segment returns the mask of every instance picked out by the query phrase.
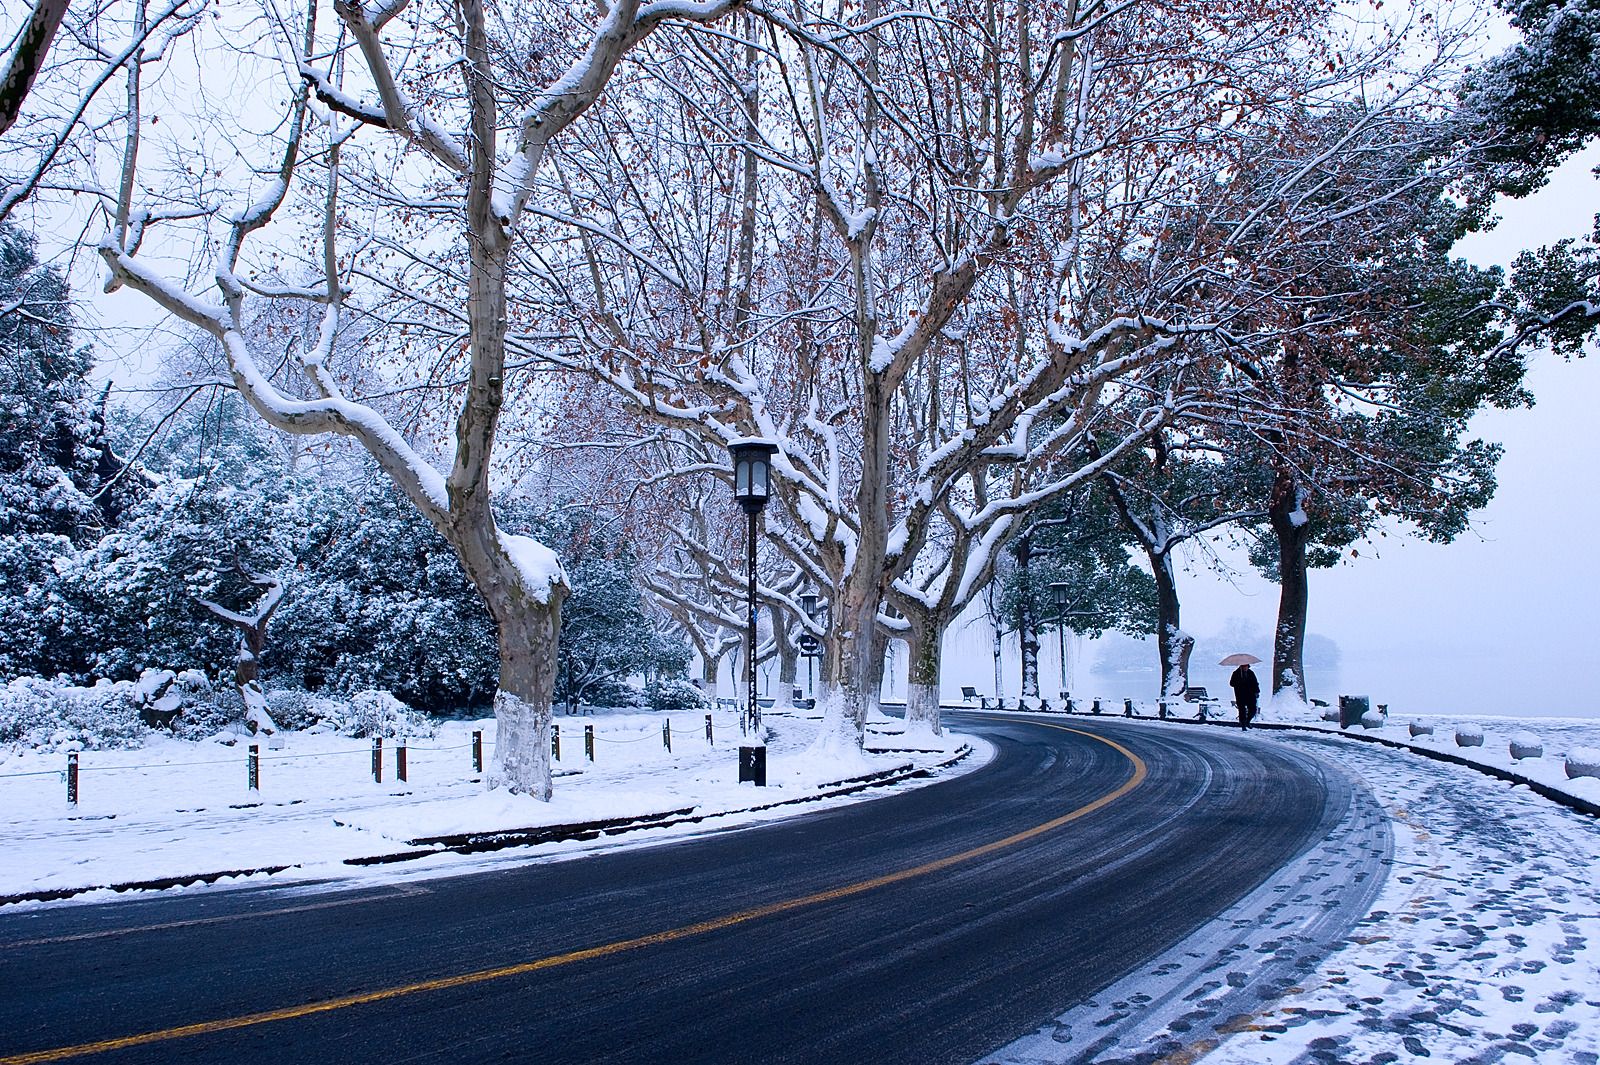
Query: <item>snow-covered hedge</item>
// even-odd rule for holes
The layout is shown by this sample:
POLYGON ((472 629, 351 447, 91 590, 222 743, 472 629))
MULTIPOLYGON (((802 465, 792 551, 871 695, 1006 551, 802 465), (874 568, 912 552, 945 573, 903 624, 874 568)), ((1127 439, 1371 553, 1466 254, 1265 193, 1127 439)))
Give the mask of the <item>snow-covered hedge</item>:
POLYGON ((36 677, 18 677, 0 690, 0 744, 33 748, 47 751, 112 749, 140 746, 145 729, 140 720, 131 682, 100 681, 88 688, 36 677))
MULTIPOLYGON (((243 719, 243 704, 232 684, 214 684, 201 672, 148 669, 135 682, 101 680, 91 687, 76 686, 67 681, 24 676, 0 688, 0 745, 51 751, 142 747, 146 737, 166 729, 149 727, 148 719, 167 720, 175 737, 195 741, 219 734, 243 719)), ((298 690, 275 690, 268 693, 269 712, 284 730, 297 731, 318 727, 356 737, 434 737, 438 725, 383 690, 364 690, 346 699, 324 697, 298 690)))
POLYGON ((649 692, 650 704, 654 710, 691 710, 704 708, 707 704, 704 693, 695 685, 685 678, 671 678, 651 685, 649 692))
POLYGON ((387 691, 368 690, 355 693, 348 702, 330 699, 317 700, 326 711, 320 719, 323 725, 341 733, 356 737, 411 737, 432 738, 437 730, 437 722, 411 709, 387 691))

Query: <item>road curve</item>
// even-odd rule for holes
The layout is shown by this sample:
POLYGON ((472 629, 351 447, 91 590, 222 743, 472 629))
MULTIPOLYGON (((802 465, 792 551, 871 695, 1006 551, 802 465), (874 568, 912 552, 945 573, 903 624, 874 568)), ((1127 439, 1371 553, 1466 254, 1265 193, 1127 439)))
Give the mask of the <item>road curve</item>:
POLYGON ((0 1065, 57 1060, 124 1062, 662 1062, 969 1063, 1028 1032, 1176 944, 1326 834, 1351 785, 1306 754, 1229 732, 1101 720, 1039 721, 1013 716, 954 715, 954 726, 989 736, 998 754, 986 768, 936 784, 773 824, 651 847, 427 882, 423 891, 379 888, 312 897, 280 889, 243 889, 0 914, 0 1065))

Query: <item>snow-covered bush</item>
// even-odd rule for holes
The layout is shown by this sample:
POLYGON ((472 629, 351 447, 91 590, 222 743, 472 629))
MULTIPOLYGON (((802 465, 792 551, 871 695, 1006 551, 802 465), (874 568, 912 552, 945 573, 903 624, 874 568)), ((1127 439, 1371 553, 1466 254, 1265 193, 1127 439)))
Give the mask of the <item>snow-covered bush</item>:
POLYGON ((269 713, 272 718, 284 731, 302 731, 312 728, 320 722, 327 722, 332 727, 337 727, 335 723, 351 716, 347 702, 296 689, 277 689, 266 692, 269 713))
POLYGON ((1522 730, 1515 733, 1510 739, 1509 750, 1513 758, 1519 761, 1523 759, 1543 757, 1543 742, 1536 734, 1526 730, 1522 730))
POLYGON ((139 719, 137 707, 131 695, 132 683, 102 680, 87 688, 36 677, 18 677, 0 690, 0 743, 44 750, 112 749, 142 746, 145 730, 139 719))
POLYGON ((1417 721, 1412 721, 1409 725, 1409 730, 1410 736, 1414 738, 1422 735, 1432 736, 1434 733, 1434 726, 1417 721))
POLYGON ((654 710, 691 710, 704 708, 707 704, 704 694, 699 688, 686 678, 675 677, 659 681, 651 685, 649 689, 650 704, 654 710))
POLYGON ((1386 717, 1382 712, 1375 710, 1370 710, 1361 716, 1360 724, 1367 729, 1375 729, 1383 727, 1386 722, 1386 717))
POLYGON ((388 692, 370 689, 356 693, 347 703, 326 700, 333 712, 323 720, 341 733, 356 737, 413 737, 432 738, 438 727, 431 719, 412 710, 388 692))
POLYGON ((1484 733, 1481 726, 1469 723, 1457 726, 1455 733, 1455 743, 1461 747, 1481 747, 1484 742, 1484 733))
POLYGON ((1566 775, 1570 780, 1581 776, 1600 778, 1600 749, 1588 747, 1575 747, 1567 754, 1565 762, 1566 775))
POLYGON ((227 727, 242 721, 244 714, 244 705, 236 689, 231 686, 182 692, 183 712, 172 720, 172 732, 175 737, 192 741, 198 741, 213 735, 227 727))

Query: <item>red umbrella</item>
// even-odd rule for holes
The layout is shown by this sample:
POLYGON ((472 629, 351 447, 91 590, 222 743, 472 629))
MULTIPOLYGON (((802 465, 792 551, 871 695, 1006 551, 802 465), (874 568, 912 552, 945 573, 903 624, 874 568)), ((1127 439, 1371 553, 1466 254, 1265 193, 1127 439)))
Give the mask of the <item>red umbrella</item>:
POLYGON ((1262 660, 1252 655, 1245 653, 1235 653, 1223 659, 1219 664, 1223 666, 1234 666, 1255 664, 1261 662, 1262 660))

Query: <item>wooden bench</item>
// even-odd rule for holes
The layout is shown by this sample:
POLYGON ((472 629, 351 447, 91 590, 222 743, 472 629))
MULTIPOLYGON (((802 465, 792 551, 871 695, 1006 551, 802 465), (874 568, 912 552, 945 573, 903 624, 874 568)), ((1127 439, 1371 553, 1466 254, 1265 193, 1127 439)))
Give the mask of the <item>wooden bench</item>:
POLYGON ((1207 689, 1202 686, 1190 686, 1185 688, 1183 696, 1184 701, 1192 703, 1203 702, 1211 702, 1215 701, 1208 693, 1207 689))
POLYGON ((974 686, 961 686, 963 700, 969 703, 975 699, 982 700, 985 698, 979 695, 974 686))

